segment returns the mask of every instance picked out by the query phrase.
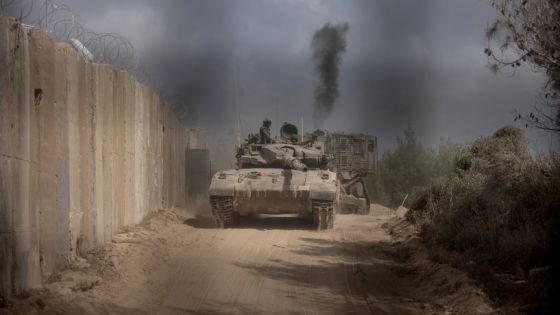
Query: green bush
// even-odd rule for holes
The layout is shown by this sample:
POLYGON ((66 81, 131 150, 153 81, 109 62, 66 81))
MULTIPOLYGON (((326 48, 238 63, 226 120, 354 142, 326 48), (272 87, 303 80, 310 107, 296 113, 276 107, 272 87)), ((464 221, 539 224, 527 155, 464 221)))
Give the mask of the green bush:
POLYGON ((400 206, 404 199, 408 195, 405 206, 409 206, 412 202, 434 178, 445 176, 453 169, 455 156, 460 147, 449 140, 442 139, 437 151, 429 150, 417 142, 414 130, 409 126, 404 132, 404 137, 396 137, 397 146, 395 150, 384 154, 378 164, 377 168, 365 179, 369 194, 373 202, 392 207, 400 206))
POLYGON ((491 136, 479 139, 469 147, 458 152, 455 157, 454 170, 446 178, 433 181, 413 202, 407 218, 420 226, 422 236, 429 245, 444 247, 449 250, 463 253, 472 260, 512 272, 527 271, 532 268, 560 263, 554 252, 554 246, 559 240, 558 220, 560 208, 560 162, 557 158, 551 157, 532 159, 527 149, 527 143, 521 130, 507 125, 491 136))

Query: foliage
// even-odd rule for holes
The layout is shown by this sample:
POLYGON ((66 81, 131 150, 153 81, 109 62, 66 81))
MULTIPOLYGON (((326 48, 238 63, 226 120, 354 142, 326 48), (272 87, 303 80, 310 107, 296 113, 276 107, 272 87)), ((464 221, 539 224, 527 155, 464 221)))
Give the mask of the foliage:
POLYGON ((437 151, 432 151, 427 149, 418 142, 414 131, 410 125, 404 132, 404 137, 396 137, 397 146, 395 150, 385 153, 379 162, 377 168, 367 179, 368 190, 373 202, 383 204, 392 207, 400 206, 407 194, 406 204, 408 206, 422 188, 429 184, 430 180, 436 177, 446 175, 453 168, 455 154, 459 150, 459 146, 448 140, 441 139, 439 147, 437 151))
POLYGON ((499 13, 498 19, 487 29, 487 46, 484 51, 488 56, 491 63, 490 67, 494 72, 506 68, 517 68, 523 63, 531 65, 535 70, 544 72, 549 79, 544 89, 544 97, 542 104, 535 107, 533 112, 523 115, 518 115, 515 119, 524 121, 526 125, 545 130, 560 132, 560 0, 491 0, 492 5, 499 13))
POLYGON ((557 158, 545 157, 533 160, 528 153, 526 142, 521 130, 508 126, 497 131, 494 135, 477 140, 469 147, 462 150, 456 155, 454 171, 448 176, 432 182, 413 203, 406 217, 420 226, 422 235, 429 245, 465 254, 471 260, 512 272, 526 271, 536 267, 558 264, 558 259, 554 253, 554 245, 559 239, 559 223, 558 209, 560 209, 560 162, 557 158))

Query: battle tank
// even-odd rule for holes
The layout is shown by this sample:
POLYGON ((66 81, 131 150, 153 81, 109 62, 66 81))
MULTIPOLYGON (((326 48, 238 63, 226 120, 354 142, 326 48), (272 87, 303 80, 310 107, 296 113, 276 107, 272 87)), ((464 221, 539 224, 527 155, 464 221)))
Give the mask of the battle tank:
POLYGON ((236 216, 255 214, 295 214, 312 219, 318 230, 328 229, 333 227, 340 189, 336 174, 328 169, 328 157, 321 151, 298 142, 297 127, 291 124, 285 123, 280 130, 281 138, 279 142, 266 144, 259 140, 257 136, 250 135, 246 141, 241 145, 236 156, 237 160, 237 169, 220 171, 213 176, 209 191, 212 213, 218 227, 224 228, 234 226, 236 216))

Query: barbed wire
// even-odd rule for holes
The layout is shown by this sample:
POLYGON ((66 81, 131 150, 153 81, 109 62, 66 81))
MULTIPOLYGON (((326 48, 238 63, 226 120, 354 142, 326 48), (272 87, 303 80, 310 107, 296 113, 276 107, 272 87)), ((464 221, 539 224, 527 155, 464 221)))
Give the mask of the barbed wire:
MULTIPOLYGON (((96 63, 109 64, 129 72, 140 82, 147 83, 151 80, 144 64, 135 53, 134 47, 128 39, 121 35, 114 33, 98 33, 84 27, 80 22, 79 15, 75 14, 68 6, 59 0, 0 0, 0 10, 19 19, 23 23, 45 30, 51 37, 60 42, 72 43, 74 39, 82 44, 91 54, 91 61, 96 63)), ((87 53, 76 48, 82 55, 87 53)))

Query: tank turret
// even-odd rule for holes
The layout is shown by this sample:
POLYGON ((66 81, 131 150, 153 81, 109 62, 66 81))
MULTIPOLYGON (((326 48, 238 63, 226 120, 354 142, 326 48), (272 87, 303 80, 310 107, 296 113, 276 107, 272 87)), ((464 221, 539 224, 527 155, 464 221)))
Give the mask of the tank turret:
POLYGON ((253 135, 249 135, 245 143, 241 145, 236 156, 238 168, 242 169, 247 168, 287 168, 302 171, 306 171, 309 169, 325 169, 327 165, 328 160, 325 154, 320 150, 298 143, 298 132, 297 127, 291 124, 285 123, 280 130, 281 138, 280 142, 268 144, 255 141, 256 137, 253 135))

